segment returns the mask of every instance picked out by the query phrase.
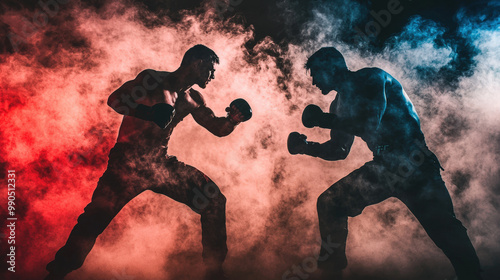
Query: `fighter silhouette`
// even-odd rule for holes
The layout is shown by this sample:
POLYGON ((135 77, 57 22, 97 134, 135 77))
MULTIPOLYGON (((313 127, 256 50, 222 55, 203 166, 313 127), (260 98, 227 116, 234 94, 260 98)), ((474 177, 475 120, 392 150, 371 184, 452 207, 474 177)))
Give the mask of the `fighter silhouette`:
POLYGON ((99 180, 91 201, 80 216, 65 245, 57 252, 54 260, 47 265, 49 274, 45 279, 62 279, 70 272, 81 267, 97 238, 121 209, 132 199, 144 191, 148 190, 165 195, 188 206, 201 216, 203 259, 206 266, 206 279, 226 279, 221 266, 227 254, 225 216, 225 207, 226 199, 210 178, 195 168, 179 161, 174 157, 167 154, 167 144, 173 130, 187 115, 191 114, 196 122, 215 135, 221 137, 230 134, 239 123, 250 119, 252 114, 250 106, 242 99, 234 100, 227 109, 228 117, 216 117, 211 109, 207 107, 203 95, 190 87, 196 84, 203 89, 214 78, 215 64, 219 64, 219 58, 212 50, 203 45, 196 45, 186 52, 178 69, 171 73, 162 71, 144 70, 133 80, 126 82, 109 96, 108 105, 117 112, 124 115, 116 144, 110 151, 107 169, 99 180))
POLYGON ((378 68, 365 68, 354 72, 349 70, 341 53, 331 46, 319 50, 310 57, 306 64, 315 85, 326 95, 334 89, 337 93, 328 113, 324 113, 317 105, 310 105, 305 108, 302 117, 303 126, 331 129, 331 140, 324 143, 308 142, 306 136, 293 131, 288 137, 288 147, 290 154, 304 154, 330 161, 343 160, 349 154, 355 135, 366 142, 368 147, 373 153, 373 159, 334 184, 319 196, 317 203, 320 232, 323 244, 318 260, 317 279, 341 279, 343 269, 348 265, 345 252, 348 216, 353 217, 360 214, 366 206, 378 203, 390 197, 395 197, 401 200, 415 216, 438 247, 442 249, 453 265, 459 280, 470 280, 481 279, 479 260, 466 232, 466 229, 455 216, 451 199, 440 174, 441 167, 437 158, 426 146, 419 119, 414 107, 399 82, 386 72, 378 68))

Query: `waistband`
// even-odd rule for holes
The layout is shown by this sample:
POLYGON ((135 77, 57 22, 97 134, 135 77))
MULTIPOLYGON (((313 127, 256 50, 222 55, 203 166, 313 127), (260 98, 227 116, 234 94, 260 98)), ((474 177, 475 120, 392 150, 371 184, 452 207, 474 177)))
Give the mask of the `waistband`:
POLYGON ((131 153, 144 156, 148 155, 150 156, 154 156, 170 158, 175 158, 174 156, 168 155, 166 146, 147 146, 126 142, 116 142, 112 149, 110 153, 131 153))
POLYGON ((167 150, 167 146, 161 145, 155 146, 151 146, 140 144, 133 143, 127 142, 116 142, 114 146, 114 147, 126 149, 140 150, 151 151, 164 150, 166 151, 167 150))
POLYGON ((373 153, 374 161, 393 163, 404 158, 411 160, 415 157, 423 156, 424 158, 429 160, 437 165, 440 169, 444 171, 444 169, 440 163, 437 157, 433 152, 429 150, 425 143, 426 142, 420 143, 416 141, 415 143, 404 146, 400 145, 396 146, 388 144, 379 145, 375 147, 373 153))

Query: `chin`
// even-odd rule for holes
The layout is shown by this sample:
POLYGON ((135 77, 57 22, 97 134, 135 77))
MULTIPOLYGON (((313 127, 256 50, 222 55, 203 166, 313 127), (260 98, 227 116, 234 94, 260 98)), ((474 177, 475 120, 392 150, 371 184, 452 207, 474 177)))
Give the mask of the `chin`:
POLYGON ((197 83, 197 84, 200 88, 205 89, 207 84, 205 83, 197 83))

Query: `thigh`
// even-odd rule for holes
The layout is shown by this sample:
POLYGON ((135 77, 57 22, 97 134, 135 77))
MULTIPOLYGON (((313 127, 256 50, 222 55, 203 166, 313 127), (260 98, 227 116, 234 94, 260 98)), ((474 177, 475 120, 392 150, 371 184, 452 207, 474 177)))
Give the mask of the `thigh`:
POLYGON ((384 166, 378 163, 371 161, 360 168, 354 171, 334 184, 320 196, 320 200, 326 201, 331 205, 344 214, 352 217, 360 214, 366 206, 378 203, 394 195, 389 187, 387 187, 386 170, 384 166))
POLYGON ((88 204, 85 208, 85 212, 88 214, 93 214, 110 216, 114 217, 127 203, 142 192, 143 190, 134 186, 129 180, 108 165, 108 168, 99 180, 97 186, 92 195, 91 203, 88 204))
POLYGON ((192 208, 196 212, 201 212, 210 202, 219 198, 225 199, 221 193, 218 187, 209 177, 199 170, 174 158, 167 161, 158 172, 161 178, 157 185, 153 186, 151 190, 157 193, 163 194, 177 201, 185 204, 192 208))
POLYGON ((424 170, 419 175, 420 179, 413 183, 412 184, 409 189, 399 195, 398 198, 403 201, 421 223, 424 227, 428 226, 437 225, 443 221, 455 217, 452 201, 444 182, 441 177, 438 170, 424 170))
POLYGON ((147 185, 147 178, 151 177, 148 173, 147 165, 138 161, 135 150, 124 148, 117 144, 110 152, 108 163, 106 170, 99 180, 92 196, 92 201, 85 209, 97 208, 100 211, 106 210, 114 213, 118 211, 129 201, 142 192, 145 188, 141 186, 147 185))

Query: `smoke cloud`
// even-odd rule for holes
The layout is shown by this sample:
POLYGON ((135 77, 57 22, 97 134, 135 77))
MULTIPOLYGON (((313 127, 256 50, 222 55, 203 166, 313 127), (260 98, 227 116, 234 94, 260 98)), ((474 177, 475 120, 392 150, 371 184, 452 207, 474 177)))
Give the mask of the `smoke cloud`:
MULTIPOLYGON (((500 256, 498 212, 500 191, 499 103, 500 37, 498 17, 481 18, 482 12, 472 14, 460 9, 455 15, 458 26, 456 33, 475 50, 471 70, 448 83, 447 74, 456 73, 457 40, 447 38, 448 27, 425 17, 414 17, 380 49, 359 48, 340 39, 348 23, 357 25, 367 11, 358 3, 351 8, 344 6, 346 20, 329 6, 312 5, 309 16, 297 15, 300 26, 293 26, 295 1, 280 1, 278 7, 288 10, 289 22, 283 30, 301 39, 293 42, 256 34, 255 27, 222 16, 211 1, 202 2, 195 10, 178 10, 173 18, 166 9, 129 1, 97 1, 86 4, 60 1, 57 7, 25 6, 4 5, 0 18, 2 35, 6 38, 0 60, 1 119, 0 148, 2 170, 16 169, 17 183, 17 273, 2 273, 3 279, 32 279, 44 277, 46 265, 65 242, 106 167, 108 154, 116 139, 121 117, 105 104, 110 93, 145 69, 172 71, 177 68, 185 51, 195 44, 203 44, 213 49, 221 59, 213 81, 202 91, 208 104, 219 117, 234 98, 245 98, 253 108, 253 118, 237 127, 231 135, 221 138, 213 136, 188 117, 176 127, 169 143, 169 154, 207 174, 219 187, 227 198, 228 257, 225 264, 228 275, 236 279, 281 279, 285 272, 319 251, 319 233, 315 200, 328 187, 372 158, 365 143, 357 138, 347 159, 337 163, 300 155, 291 156, 286 149, 287 135, 294 130, 304 134, 312 141, 327 142, 330 132, 318 128, 306 130, 299 121, 303 108, 312 102, 327 110, 336 93, 324 96, 314 87, 304 67, 307 57, 323 46, 334 46, 342 52, 351 71, 371 66, 382 68, 401 82, 419 114, 428 145, 437 155, 445 169, 442 174, 454 202, 456 214, 466 227, 482 263, 486 279, 494 279, 500 272, 496 261, 500 256)), ((122 210, 98 239, 82 268, 70 274, 67 279, 194 279, 201 276, 201 233, 199 216, 188 207, 159 194, 145 192, 134 199, 122 210)), ((347 279, 451 279, 453 269, 443 253, 432 242, 418 222, 399 200, 393 198, 366 208, 361 215, 349 220, 347 279)), ((230 2, 224 13, 244 8, 250 1, 230 2)), ((8 205, 4 194, 0 203, 8 205)), ((2 262, 2 272, 6 271, 6 262, 2 262)), ((7 250, 2 238, 2 253, 7 250)), ((6 212, 2 206, 2 221, 6 212)))

